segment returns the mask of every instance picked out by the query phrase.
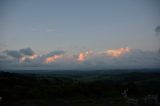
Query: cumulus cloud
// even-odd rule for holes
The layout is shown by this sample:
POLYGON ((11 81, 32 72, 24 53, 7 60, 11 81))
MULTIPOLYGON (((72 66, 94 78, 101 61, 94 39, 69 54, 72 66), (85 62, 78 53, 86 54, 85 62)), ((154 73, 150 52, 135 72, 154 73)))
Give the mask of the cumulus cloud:
POLYGON ((157 26, 155 29, 156 35, 159 36, 160 36, 160 26, 157 26))
POLYGON ((86 57, 87 56, 83 53, 80 53, 77 60, 81 62, 85 61, 86 57))
POLYGON ((22 54, 30 56, 34 55, 34 51, 30 48, 26 48, 18 50, 22 53, 22 54))
POLYGON ((87 52, 83 52, 79 53, 78 58, 77 56, 77 61, 82 62, 91 57, 94 55, 93 51, 85 51, 87 52))
POLYGON ((56 50, 58 51, 54 51, 50 53, 45 56, 46 57, 43 62, 43 63, 47 63, 45 64, 49 63, 54 62, 59 59, 62 58, 65 53, 64 51, 56 50))
POLYGON ((22 48, 24 49, 16 50, 6 50, 1 53, 2 54, 3 54, 1 57, 3 56, 4 57, 9 60, 9 59, 14 60, 12 59, 17 59, 14 61, 25 62, 26 62, 34 59, 38 57, 38 55, 34 53, 34 51, 32 49, 28 48, 22 48))
POLYGON ((44 61, 44 63, 47 63, 45 64, 49 63, 54 62, 59 59, 63 57, 63 55, 61 54, 57 55, 54 55, 50 57, 47 57, 44 61))
POLYGON ((26 56, 20 57, 22 58, 18 61, 23 62, 28 62, 33 60, 39 57, 38 56, 37 54, 32 54, 34 55, 26 56))
POLYGON ((16 62, 12 59, 11 61, 2 61, 5 59, 2 55, 2 58, 4 58, 0 63, 1 67, 3 63, 3 67, 5 68, 8 68, 9 66, 13 68, 19 68, 17 67, 24 69, 49 69, 58 70, 56 69, 69 70, 76 69, 80 70, 84 70, 91 69, 89 70, 104 69, 127 69, 132 68, 130 69, 138 68, 136 69, 145 68, 160 68, 160 55, 158 52, 148 51, 144 51, 136 49, 134 50, 127 48, 120 48, 116 49, 111 49, 108 51, 112 50, 112 51, 108 53, 107 50, 101 53, 97 52, 98 53, 89 51, 85 52, 82 52, 78 54, 68 54, 64 51, 58 50, 39 56, 34 53, 34 55, 28 56, 29 55, 28 51, 31 51, 27 49, 24 50, 28 52, 22 53, 22 49, 15 52, 9 50, 4 52, 7 56, 11 56, 15 58, 19 58, 23 60, 24 58, 25 62, 16 62), (118 56, 117 54, 118 52, 118 56), (115 55, 116 53, 116 57, 115 55))
POLYGON ((113 57, 118 57, 126 53, 130 52, 130 48, 126 47, 127 48, 122 48, 114 49, 110 49, 106 51, 107 55, 109 55, 113 57))
MULTIPOLYGON (((158 36, 159 38, 160 34, 160 25, 156 27, 155 30, 156 36, 158 36)), ((160 48, 158 48, 158 52, 160 53, 160 48)))

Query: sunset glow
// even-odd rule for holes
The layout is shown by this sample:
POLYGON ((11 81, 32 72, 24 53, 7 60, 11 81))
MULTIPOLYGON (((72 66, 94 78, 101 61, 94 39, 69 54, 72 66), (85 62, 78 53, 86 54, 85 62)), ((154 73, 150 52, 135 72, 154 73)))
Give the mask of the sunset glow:
POLYGON ((56 61, 58 59, 62 58, 64 56, 62 55, 54 55, 45 59, 44 63, 47 63, 45 64, 50 63, 56 61))
POLYGON ((84 53, 80 53, 77 60, 81 62, 84 61, 85 61, 86 57, 84 53))
POLYGON ((79 53, 77 61, 78 60, 80 62, 81 62, 85 61, 87 57, 91 56, 93 53, 93 51, 89 50, 91 51, 87 51, 82 53, 83 52, 79 53))
POLYGON ((128 48, 122 48, 114 49, 110 49, 106 51, 107 55, 114 57, 118 57, 126 53, 130 52, 130 48, 126 47, 128 48))
POLYGON ((25 56, 20 59, 20 63, 25 61, 26 60, 32 60, 37 58, 39 56, 36 54, 31 55, 33 56, 25 56))
POLYGON ((23 69, 49 70, 47 69, 56 70, 62 69, 65 70, 77 70, 90 69, 99 70, 116 68, 117 69, 124 68, 124 69, 128 68, 132 69, 137 68, 154 68, 156 69, 160 67, 160 48, 159 44, 160 38, 160 21, 159 23, 160 0, 117 0, 116 2, 113 0, 104 0, 100 1, 96 0, 92 1, 88 0, 27 0, 0 0, 1 14, 2 18, 0 18, 1 25, 0 42, 0 70, 5 69, 23 69))
MULTIPOLYGON (((126 48, 110 49, 105 52, 105 54, 107 54, 109 56, 114 57, 118 57, 125 54, 126 53, 130 52, 130 48, 126 47, 126 48)), ((53 55, 49 57, 46 57, 43 62, 43 63, 47 64, 53 62, 54 62, 59 59, 62 58, 66 59, 70 59, 74 60, 74 58, 72 58, 73 54, 63 56, 65 55, 62 54, 55 54, 57 55, 53 55), (67 57, 70 56, 72 57, 67 57)), ((79 62, 83 62, 87 59, 92 58, 95 56, 96 56, 97 53, 90 50, 90 51, 83 52, 79 53, 77 58, 75 59, 79 62)), ((34 54, 30 56, 24 56, 20 58, 19 62, 22 63, 29 60, 30 61, 35 59, 39 57, 42 57, 37 55, 38 54, 34 54)), ((98 54, 98 55, 102 55, 100 54, 98 54)))

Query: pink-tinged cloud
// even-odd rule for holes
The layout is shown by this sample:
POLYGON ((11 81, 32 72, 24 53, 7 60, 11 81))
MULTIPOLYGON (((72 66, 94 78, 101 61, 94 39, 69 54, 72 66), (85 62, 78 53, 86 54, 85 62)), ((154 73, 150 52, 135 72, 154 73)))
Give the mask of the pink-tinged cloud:
POLYGON ((85 61, 88 57, 92 55, 94 53, 91 51, 85 51, 87 52, 82 53, 84 52, 79 53, 77 61, 78 60, 80 62, 81 62, 85 61))
POLYGON ((61 54, 57 54, 50 57, 47 57, 44 61, 45 64, 49 63, 54 62, 59 59, 63 57, 63 55, 61 54))
POLYGON ((26 61, 27 60, 33 60, 39 57, 38 56, 37 54, 34 54, 30 56, 24 56, 20 58, 19 62, 21 63, 26 61))
POLYGON ((81 62, 85 61, 86 57, 84 53, 80 53, 77 60, 81 62))
POLYGON ((26 68, 33 69, 31 68, 46 69, 61 69, 65 70, 74 69, 112 69, 137 68, 160 68, 159 63, 160 65, 160 54, 156 51, 145 51, 137 49, 123 48, 119 48, 117 49, 110 49, 106 51, 100 52, 91 52, 93 51, 82 52, 78 54, 67 54, 66 52, 62 51, 54 51, 47 54, 41 55, 42 56, 34 54, 35 55, 27 55, 29 54, 26 50, 22 55, 22 51, 20 52, 20 56, 18 50, 17 52, 9 50, 5 52, 0 53, 0 66, 5 69, 10 68, 12 69, 17 68, 26 68))
POLYGON ((131 49, 127 47, 126 48, 122 48, 114 49, 110 49, 106 51, 106 54, 113 57, 118 57, 125 54, 125 53, 129 53, 131 49))

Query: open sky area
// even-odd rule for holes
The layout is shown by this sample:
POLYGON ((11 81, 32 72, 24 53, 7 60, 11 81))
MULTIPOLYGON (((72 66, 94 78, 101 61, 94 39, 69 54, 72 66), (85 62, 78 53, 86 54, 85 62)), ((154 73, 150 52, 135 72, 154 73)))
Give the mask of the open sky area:
POLYGON ((160 68, 160 48, 160 0, 1 0, 0 3, 0 67, 3 69, 10 67, 26 69, 31 69, 36 67, 38 69, 90 69, 123 68, 160 68))

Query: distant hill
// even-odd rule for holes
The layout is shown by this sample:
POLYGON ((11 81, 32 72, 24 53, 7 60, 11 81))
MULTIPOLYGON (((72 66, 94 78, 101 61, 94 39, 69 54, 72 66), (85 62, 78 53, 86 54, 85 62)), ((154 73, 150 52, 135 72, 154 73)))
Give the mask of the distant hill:
POLYGON ((138 72, 160 72, 160 69, 105 69, 103 70, 0 70, 0 71, 17 73, 24 73, 28 74, 26 73, 37 74, 118 74, 123 73, 138 72))

